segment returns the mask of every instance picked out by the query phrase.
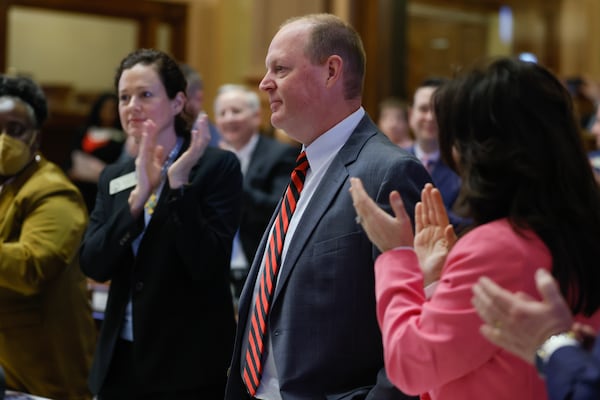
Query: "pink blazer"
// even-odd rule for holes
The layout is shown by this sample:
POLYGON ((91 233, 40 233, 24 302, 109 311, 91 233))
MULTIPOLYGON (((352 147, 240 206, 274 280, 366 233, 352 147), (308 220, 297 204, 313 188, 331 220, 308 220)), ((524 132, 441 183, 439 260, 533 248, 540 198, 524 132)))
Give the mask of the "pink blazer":
MULTIPOLYGON (((383 337, 386 370, 390 381, 404 392, 435 400, 474 399, 538 400, 547 398, 544 382, 538 375, 534 367, 487 341, 478 331, 482 322, 471 303, 472 293, 471 288, 481 275, 486 275, 503 287, 515 292, 519 290, 539 299, 534 280, 534 271, 541 267, 551 269, 551 254, 539 237, 531 231, 516 233, 505 218, 477 227, 458 241, 448 256, 439 283, 430 299, 426 299, 423 287, 423 280, 416 255, 412 249, 400 249, 388 251, 380 255, 375 264, 376 280, 377 314, 383 337)), ((598 312, 593 320, 583 320, 598 329, 598 312)))

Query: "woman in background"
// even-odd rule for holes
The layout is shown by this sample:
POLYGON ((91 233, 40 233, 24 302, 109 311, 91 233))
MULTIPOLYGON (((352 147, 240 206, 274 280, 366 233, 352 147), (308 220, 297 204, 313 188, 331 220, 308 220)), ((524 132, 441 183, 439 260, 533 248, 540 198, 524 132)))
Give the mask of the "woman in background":
POLYGON ((101 399, 223 399, 235 328, 233 307, 228 275, 232 241, 239 222, 242 193, 242 177, 239 164, 234 154, 208 145, 210 138, 206 117, 200 119, 199 129, 190 132, 182 114, 185 104, 186 81, 175 61, 161 51, 142 49, 131 53, 122 60, 115 79, 119 100, 119 113, 125 132, 140 144, 136 159, 105 167, 99 180, 97 201, 80 251, 82 269, 87 276, 98 282, 111 281, 105 313, 90 379, 91 390, 101 399))
POLYGON ((125 139, 125 135, 121 128, 118 112, 117 96, 112 93, 103 93, 93 104, 85 125, 77 130, 69 160, 65 168, 68 175, 80 190, 84 198, 89 212, 93 211, 97 190, 97 185, 100 174, 106 165, 117 161, 121 155, 125 139))

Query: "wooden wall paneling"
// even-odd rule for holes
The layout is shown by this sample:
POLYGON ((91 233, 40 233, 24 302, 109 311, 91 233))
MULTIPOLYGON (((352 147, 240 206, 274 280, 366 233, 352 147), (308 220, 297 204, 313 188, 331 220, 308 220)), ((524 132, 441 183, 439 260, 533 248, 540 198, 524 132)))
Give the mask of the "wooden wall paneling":
POLYGON ((265 134, 274 136, 284 141, 291 140, 282 132, 275 130, 272 126, 270 120, 271 113, 267 94, 259 90, 259 85, 266 71, 265 60, 271 40, 284 22, 290 18, 307 14, 331 11, 332 5, 331 0, 289 0, 285 2, 278 0, 254 0, 254 6, 252 10, 252 19, 250 47, 248 66, 242 78, 244 84, 256 91, 259 95, 261 102, 262 119, 261 128, 265 134))
POLYGON ((367 57, 367 63, 363 95, 363 106, 374 119, 377 114, 379 102, 385 97, 392 95, 403 97, 406 93, 405 83, 406 79, 406 0, 382 0, 365 2, 358 0, 353 0, 350 5, 350 22, 361 36, 367 57))
POLYGON ((176 45, 171 48, 172 55, 178 59, 186 59, 187 37, 187 4, 169 3, 157 1, 137 0, 88 0, 84 1, 78 0, 0 0, 0 71, 5 71, 6 67, 8 12, 11 6, 29 7, 59 11, 81 13, 112 17, 128 18, 137 21, 140 25, 140 35, 137 41, 141 47, 149 47, 156 43, 156 32, 158 28, 158 23, 163 22, 171 26, 172 35, 171 43, 176 45))
POLYGON ((139 19, 138 39, 137 37, 138 48, 155 48, 157 43, 158 29, 159 28, 160 20, 154 17, 147 17, 139 19))
POLYGON ((560 29, 559 25, 560 21, 560 6, 561 0, 546 0, 540 4, 540 12, 545 23, 544 38, 544 44, 545 62, 548 67, 556 71, 560 69, 560 46, 558 45, 560 42, 560 29))
POLYGON ((187 47, 188 35, 187 12, 184 10, 180 16, 173 20, 174 23, 170 24, 171 28, 171 40, 170 47, 172 55, 178 60, 187 60, 187 47), (185 21, 185 24, 180 22, 185 21))
MULTIPOLYGON (((515 54, 526 52, 534 53, 537 57, 540 63, 555 71, 560 71, 560 17, 561 4, 562 0, 531 0, 526 2, 514 2, 512 6, 514 18, 514 47, 515 54)), ((585 20, 578 23, 586 24, 585 20)))
MULTIPOLYGON (((138 46, 143 47, 154 47, 157 43, 157 33, 160 23, 167 23, 171 28, 171 54, 178 59, 185 59, 187 44, 187 5, 143 0, 88 0, 84 1, 76 0, 0 0, 0 71, 4 72, 6 68, 8 20, 9 9, 13 6, 28 7, 51 10, 133 19, 139 24, 138 46)), ((71 108, 69 104, 52 104, 49 97, 50 114, 43 130, 43 136, 41 149, 48 159, 62 166, 66 160, 71 142, 71 136, 75 129, 84 122, 85 116, 80 110, 71 108)))
POLYGON ((8 34, 7 36, 8 28, 8 5, 5 1, 0 0, 0 73, 4 73, 6 71, 7 57, 6 45, 8 41, 8 34))
POLYGON ((377 93, 377 101, 380 102, 384 97, 393 96, 402 98, 406 98, 407 52, 406 34, 407 30, 406 7, 406 1, 388 0, 380 0, 378 20, 378 28, 377 65, 371 65, 371 68, 375 68, 379 76, 386 78, 377 80, 380 86, 377 93))
POLYGON ((414 5, 409 7, 408 22, 408 51, 409 57, 407 86, 409 91, 409 100, 412 101, 412 95, 421 82, 425 79, 432 76, 445 77, 451 77, 459 70, 486 56, 486 49, 488 25, 488 20, 485 13, 457 10, 428 5, 424 7, 414 5))

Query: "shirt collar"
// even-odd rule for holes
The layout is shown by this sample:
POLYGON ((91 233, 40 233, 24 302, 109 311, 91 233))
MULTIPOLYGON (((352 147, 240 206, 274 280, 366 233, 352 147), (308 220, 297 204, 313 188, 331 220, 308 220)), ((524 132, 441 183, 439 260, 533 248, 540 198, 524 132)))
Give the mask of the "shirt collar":
POLYGON ((323 165, 327 164, 328 160, 334 157, 346 142, 365 114, 365 109, 361 106, 354 112, 345 118, 337 124, 314 140, 309 146, 303 148, 306 152, 307 157, 311 170, 315 171, 320 169, 323 165))
POLYGON ((422 150, 418 144, 415 144, 414 148, 415 154, 416 157, 423 162, 425 159, 429 161, 438 161, 440 157, 440 153, 439 149, 431 153, 427 153, 422 150))
POLYGON ((258 133, 254 133, 249 140, 246 145, 242 147, 239 151, 233 150, 236 155, 240 158, 249 158, 253 152, 257 144, 259 137, 258 133))

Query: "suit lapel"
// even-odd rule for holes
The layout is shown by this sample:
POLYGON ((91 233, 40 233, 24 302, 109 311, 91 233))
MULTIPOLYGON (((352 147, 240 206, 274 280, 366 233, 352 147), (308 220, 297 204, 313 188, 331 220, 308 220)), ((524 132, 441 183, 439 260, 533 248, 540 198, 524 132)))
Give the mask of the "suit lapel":
POLYGON ((262 136, 259 135, 258 141, 251 155, 246 173, 243 178, 248 181, 248 179, 255 175, 260 175, 262 172, 265 158, 264 155, 268 153, 268 149, 264 148, 266 144, 262 136), (262 157, 259 155, 263 155, 262 157))
POLYGON ((306 209, 292 238, 292 242, 288 248, 284 264, 281 269, 279 279, 276 286, 273 302, 275 303, 280 293, 284 290, 286 283, 296 264, 301 253, 308 247, 308 243, 323 216, 340 195, 350 195, 346 193, 340 193, 349 177, 347 166, 353 163, 368 139, 376 134, 377 130, 375 126, 367 115, 365 115, 333 160, 306 209))
MULTIPOLYGON (((154 213, 147 226, 145 236, 151 226, 156 225, 159 221, 164 222, 164 216, 168 211, 165 206, 170 190, 168 179, 165 175, 164 179, 164 183, 161 189, 157 204, 154 210, 154 213)), ((189 139, 185 139, 182 144, 181 148, 176 156, 174 162, 178 159, 189 146, 189 139)), ((190 174, 190 180, 193 172, 198 165, 192 167, 190 174)))
MULTIPOLYGON (((128 203, 129 196, 131 192, 135 187, 135 185, 127 188, 119 192, 114 194, 114 203, 119 204, 128 203)), ((115 179, 135 171, 135 160, 129 160, 123 167, 119 172, 113 179, 115 179)), ((110 185, 110 179, 108 184, 110 185)))

